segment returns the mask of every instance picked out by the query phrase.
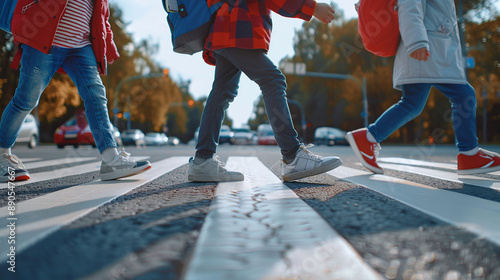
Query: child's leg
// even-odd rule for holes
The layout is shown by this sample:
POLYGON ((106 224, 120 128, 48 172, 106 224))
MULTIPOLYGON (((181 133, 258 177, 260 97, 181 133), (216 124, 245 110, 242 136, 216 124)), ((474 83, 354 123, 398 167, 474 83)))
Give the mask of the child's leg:
POLYGON ((379 143, 386 139, 395 131, 408 122, 420 115, 424 108, 430 91, 431 85, 429 84, 407 84, 403 86, 403 95, 400 101, 385 111, 373 124, 369 125, 368 129, 378 143, 379 143))
POLYGON ((20 70, 19 83, 14 96, 5 109, 2 116, 0 124, 0 147, 6 149, 13 146, 17 138, 23 122, 26 117, 38 103, 41 95, 44 90, 61 64, 64 57, 58 53, 46 54, 24 44, 20 70))
POLYGON ((221 127, 225 112, 229 106, 229 103, 232 102, 237 95, 238 86, 242 72, 232 64, 223 56, 215 52, 216 62, 215 76, 212 88, 205 105, 202 115, 198 138, 198 142, 196 146, 196 158, 202 158, 206 159, 211 158, 216 151, 221 127))
POLYGON ((469 151, 479 146, 476 131, 476 104, 477 104, 475 92, 472 86, 468 84, 437 84, 433 85, 447 97, 450 99, 452 110, 453 125, 454 127, 456 143, 459 151, 469 151))
POLYGON ((94 54, 91 45, 85 47, 76 49, 71 49, 63 64, 63 67, 78 88, 78 91, 84 102, 87 119, 97 147, 101 153, 108 148, 116 148, 117 145, 113 137, 113 128, 110 121, 108 113, 107 104, 106 92, 98 71, 94 54))
POLYGON ((297 133, 294 128, 286 98, 286 83, 285 78, 281 72, 267 56, 263 50, 251 50, 231 48, 215 51, 221 53, 234 65, 247 75, 250 79, 258 84, 262 92, 266 109, 267 115, 274 132, 276 140, 281 149, 284 160, 295 158, 295 153, 301 145, 297 138, 297 133))

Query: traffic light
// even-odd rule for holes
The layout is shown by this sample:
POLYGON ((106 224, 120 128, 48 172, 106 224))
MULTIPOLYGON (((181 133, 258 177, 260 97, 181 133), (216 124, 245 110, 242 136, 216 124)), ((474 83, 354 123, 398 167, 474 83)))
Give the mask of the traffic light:
POLYGON ((188 106, 191 107, 194 105, 194 100, 189 100, 188 102, 188 106))
POLYGON ((169 72, 169 68, 165 68, 164 70, 163 68, 163 73, 165 77, 168 77, 169 72))
POLYGON ((122 113, 118 113, 117 116, 120 120, 123 116, 123 114, 122 113))

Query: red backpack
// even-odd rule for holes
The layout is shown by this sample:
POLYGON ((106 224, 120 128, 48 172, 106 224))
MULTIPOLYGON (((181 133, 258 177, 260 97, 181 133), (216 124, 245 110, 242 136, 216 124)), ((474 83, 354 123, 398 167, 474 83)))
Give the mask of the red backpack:
POLYGON ((400 38, 397 5, 397 0, 360 0, 358 10, 358 29, 364 45, 367 50, 379 56, 386 57, 395 55, 399 46, 400 38))

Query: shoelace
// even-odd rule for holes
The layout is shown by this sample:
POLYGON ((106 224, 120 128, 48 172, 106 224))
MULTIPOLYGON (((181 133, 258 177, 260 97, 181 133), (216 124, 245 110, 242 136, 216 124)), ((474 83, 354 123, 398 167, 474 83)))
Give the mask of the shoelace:
POLYGON ((25 168, 20 159, 15 155, 13 155, 3 154, 2 156, 12 164, 18 168, 24 169, 25 168))
MULTIPOLYGON (((219 156, 214 156, 213 159, 216 164, 224 171, 226 171, 225 167, 225 163, 221 161, 220 162, 219 156)), ((219 171, 219 168, 218 169, 219 171)))
POLYGON ((303 143, 300 147, 305 153, 306 151, 307 156, 312 159, 317 161, 321 161, 322 160, 322 156, 316 155, 309 151, 308 148, 314 147, 314 144, 311 144, 311 143, 306 146, 303 145, 303 143))
POLYGON ((130 157, 131 154, 125 151, 125 149, 122 149, 120 153, 119 152, 120 160, 123 161, 127 162, 131 162, 133 161, 130 157))
POLYGON ((480 149, 479 151, 486 155, 490 156, 491 157, 500 157, 500 155, 494 152, 488 151, 489 150, 480 149))

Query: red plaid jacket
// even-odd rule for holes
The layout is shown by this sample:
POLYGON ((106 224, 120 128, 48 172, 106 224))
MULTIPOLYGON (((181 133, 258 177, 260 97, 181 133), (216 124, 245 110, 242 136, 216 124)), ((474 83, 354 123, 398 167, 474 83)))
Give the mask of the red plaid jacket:
MULTIPOLYGON (((206 41, 203 56, 205 60, 208 64, 215 65, 215 61, 212 51, 218 49, 226 48, 261 49, 268 50, 270 44, 272 24, 270 10, 286 17, 299 18, 308 21, 310 20, 314 12, 316 5, 315 0, 222 0, 226 3, 218 10, 216 17, 206 41)), ((208 0, 208 4, 213 5, 221 0, 208 0)))

